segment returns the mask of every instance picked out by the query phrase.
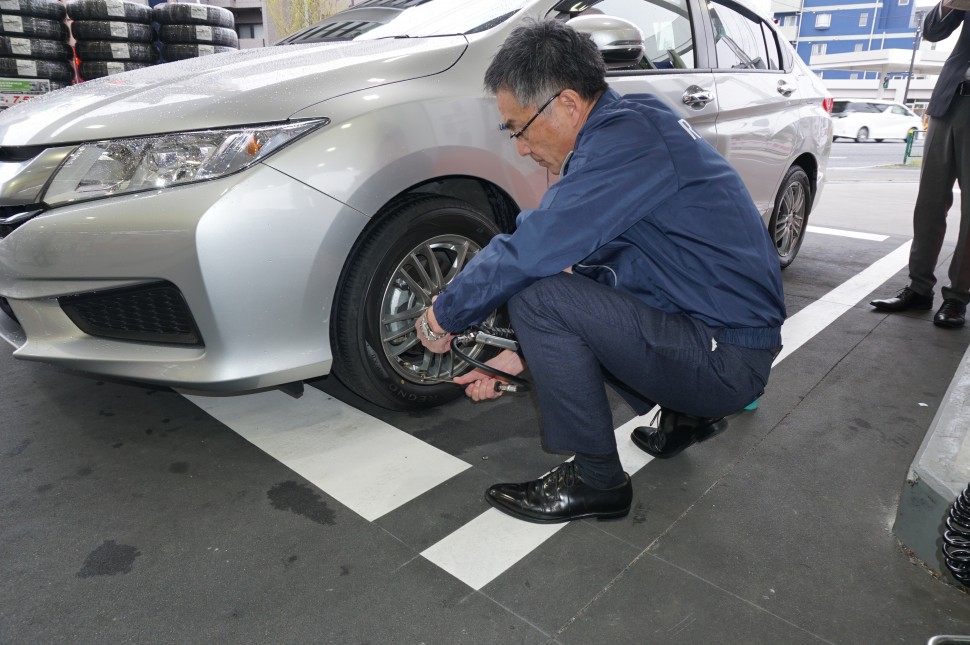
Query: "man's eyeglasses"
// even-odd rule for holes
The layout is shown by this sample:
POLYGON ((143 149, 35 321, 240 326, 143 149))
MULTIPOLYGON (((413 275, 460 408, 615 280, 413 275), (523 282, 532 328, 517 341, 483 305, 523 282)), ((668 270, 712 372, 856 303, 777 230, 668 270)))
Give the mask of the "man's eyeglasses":
POLYGON ((522 135, 536 119, 561 93, 557 93, 549 98, 537 111, 523 126, 521 129, 510 134, 510 139, 516 139, 522 136, 522 135))

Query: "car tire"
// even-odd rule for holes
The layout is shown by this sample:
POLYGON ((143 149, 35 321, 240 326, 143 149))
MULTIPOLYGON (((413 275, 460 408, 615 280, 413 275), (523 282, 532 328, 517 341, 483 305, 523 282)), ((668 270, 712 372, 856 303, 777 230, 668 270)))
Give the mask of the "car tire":
POLYGON ((167 2, 154 6, 154 21, 164 25, 174 24, 189 25, 207 25, 233 29, 235 25, 233 13, 228 10, 217 6, 167 2))
POLYGON ((192 44, 209 44, 238 48, 238 36, 234 30, 221 27, 212 27, 204 25, 162 25, 159 31, 160 39, 165 44, 181 43, 192 44))
POLYGON ((0 13, 7 15, 18 15, 42 18, 59 21, 64 20, 66 13, 64 5, 56 0, 5 0, 0 7, 0 13))
POLYGON ((768 228, 778 254, 781 268, 787 268, 794 260, 802 244, 811 207, 811 189, 808 174, 798 165, 791 167, 786 174, 777 193, 768 228))
POLYGON ((16 37, 37 38, 41 39, 67 41, 67 27, 63 22, 42 18, 4 14, 3 18, 0 22, 0 34, 16 37))
POLYGON ((216 45, 194 44, 169 44, 164 46, 164 56, 166 61, 175 61, 221 53, 238 51, 236 48, 216 45))
POLYGON ((331 331, 331 344, 334 354, 334 374, 355 393, 382 407, 398 410, 417 410, 429 408, 459 397, 463 389, 449 383, 422 383, 418 375, 422 369, 430 376, 450 378, 468 369, 463 363, 453 364, 453 353, 433 354, 423 349, 413 329, 414 321, 428 306, 431 296, 439 292, 480 248, 484 247, 499 230, 493 221, 466 201, 433 195, 418 195, 394 203, 363 235, 353 251, 340 279, 331 331))
POLYGON ((103 21, 94 20, 90 21, 73 21, 71 29, 75 39, 81 41, 119 41, 152 43, 155 39, 155 35, 151 25, 120 21, 103 21))
POLYGON ((19 38, 8 36, 0 36, 0 56, 8 57, 68 61, 74 57, 70 46, 64 42, 51 40, 19 38))
POLYGON ((25 78, 38 78, 62 81, 70 81, 73 77, 73 69, 68 62, 38 59, 6 58, 0 56, 0 77, 25 78))
POLYGON ((151 63, 146 63, 126 61, 86 61, 80 63, 78 67, 79 76, 84 80, 91 80, 125 72, 153 66, 151 63))
POLYGON ((854 140, 858 143, 863 143, 868 141, 870 133, 868 127, 861 127, 858 131, 854 140))
POLYGON ((144 24, 151 24, 153 16, 152 8, 138 3, 113 0, 71 0, 66 6, 68 15, 72 20, 103 21, 123 21, 144 24))
POLYGON ((158 60, 159 54, 156 46, 152 43, 105 41, 78 41, 75 47, 78 57, 84 62, 119 60, 148 63, 153 63, 158 60))

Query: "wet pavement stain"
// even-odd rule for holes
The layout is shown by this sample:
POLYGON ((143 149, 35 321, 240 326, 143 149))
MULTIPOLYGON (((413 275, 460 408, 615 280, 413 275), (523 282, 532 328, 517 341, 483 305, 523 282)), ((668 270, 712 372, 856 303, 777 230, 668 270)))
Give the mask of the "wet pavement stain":
POLYGON ((106 540, 103 544, 90 553, 87 557, 80 571, 76 574, 79 578, 130 573, 135 559, 142 555, 138 548, 128 545, 119 545, 113 540, 106 540))
POLYGON ((119 442, 111 445, 112 448, 116 448, 116 449, 121 447, 125 444, 123 442, 119 442))
POLYGON ((346 576, 350 574, 350 569, 348 565, 341 565, 340 569, 341 571, 339 575, 342 576, 346 576))
POLYGON ((47 484, 43 484, 39 486, 34 490, 39 493, 44 493, 49 491, 52 490, 53 486, 52 484, 48 483, 47 484))
POLYGON ((186 462, 174 462, 169 465, 168 472, 175 474, 184 474, 188 472, 189 468, 189 464, 186 462))
POLYGON ((115 416, 115 413, 109 411, 101 410, 97 413, 101 416, 106 417, 110 417, 115 416))
POLYGON ((335 514, 314 490, 309 486, 292 481, 286 481, 276 485, 267 492, 267 496, 274 508, 292 512, 305 517, 318 524, 329 525, 335 524, 335 514))
POLYGON ((63 480, 79 480, 85 477, 89 476, 93 473, 93 469, 87 466, 79 469, 74 473, 61 478, 63 480))
POLYGON ((21 454, 31 445, 32 441, 31 439, 25 439, 19 444, 11 450, 5 453, 5 456, 10 457, 15 457, 21 454))
POLYGON ((637 503, 634 509, 633 525, 635 525, 644 523, 646 520, 646 509, 642 503, 637 503))

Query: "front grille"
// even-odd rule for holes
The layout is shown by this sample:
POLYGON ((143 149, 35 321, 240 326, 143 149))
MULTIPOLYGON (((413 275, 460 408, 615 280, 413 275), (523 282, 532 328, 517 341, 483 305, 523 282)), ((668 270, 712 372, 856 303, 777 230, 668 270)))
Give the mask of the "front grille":
POLYGON ((79 329, 92 336, 146 342, 203 346, 202 339, 185 299, 177 287, 170 283, 164 282, 59 298, 59 305, 79 329))

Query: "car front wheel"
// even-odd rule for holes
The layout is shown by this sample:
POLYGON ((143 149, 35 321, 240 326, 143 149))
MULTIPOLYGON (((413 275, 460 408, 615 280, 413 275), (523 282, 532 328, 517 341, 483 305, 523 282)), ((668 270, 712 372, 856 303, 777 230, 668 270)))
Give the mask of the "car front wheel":
POLYGON ((809 177, 801 167, 793 166, 786 174, 777 194, 772 214, 768 226, 777 251, 782 269, 788 267, 794 260, 802 244, 810 210, 811 198, 809 177))
POLYGON ((869 130, 867 127, 863 127, 858 130, 855 141, 859 143, 863 143, 869 140, 869 130))
MULTIPOLYGON (((338 290, 332 336, 335 374, 348 388, 379 406, 400 410, 417 410, 435 406, 460 396, 463 389, 445 381, 469 370, 469 366, 449 353, 434 354, 424 349, 414 330, 415 321, 430 305, 433 297, 442 291, 499 230, 491 219, 465 201, 433 195, 410 196, 392 206, 364 236, 353 253, 338 290)), ((474 349, 472 356, 482 361, 481 349, 474 349)))

